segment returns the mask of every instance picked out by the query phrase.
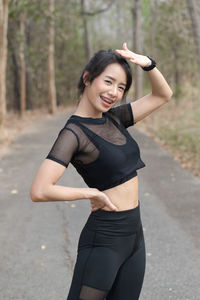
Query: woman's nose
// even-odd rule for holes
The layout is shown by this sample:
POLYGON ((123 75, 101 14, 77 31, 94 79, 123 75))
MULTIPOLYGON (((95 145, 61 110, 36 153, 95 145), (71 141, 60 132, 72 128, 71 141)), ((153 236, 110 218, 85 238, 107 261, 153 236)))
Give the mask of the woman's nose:
POLYGON ((117 87, 113 86, 109 89, 109 94, 114 97, 115 96, 117 95, 117 87))

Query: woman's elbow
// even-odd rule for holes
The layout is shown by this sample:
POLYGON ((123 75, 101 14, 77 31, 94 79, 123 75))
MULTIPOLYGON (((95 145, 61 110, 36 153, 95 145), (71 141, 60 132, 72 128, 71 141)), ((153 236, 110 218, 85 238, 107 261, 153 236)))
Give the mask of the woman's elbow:
POLYGON ((41 202, 42 200, 42 196, 40 191, 33 186, 31 186, 30 193, 30 197, 33 202, 41 202))
POLYGON ((165 100, 168 101, 172 98, 173 92, 170 87, 167 93, 166 92, 165 100))

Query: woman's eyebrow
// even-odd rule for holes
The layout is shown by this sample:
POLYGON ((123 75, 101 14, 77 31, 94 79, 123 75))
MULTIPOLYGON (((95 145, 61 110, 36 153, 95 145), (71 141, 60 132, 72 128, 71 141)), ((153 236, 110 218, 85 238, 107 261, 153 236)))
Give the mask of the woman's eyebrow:
MULTIPOLYGON (((107 77, 112 80, 115 81, 116 81, 116 79, 109 75, 104 76, 107 77)), ((126 84, 122 82, 122 83, 119 84, 126 86, 126 84)))

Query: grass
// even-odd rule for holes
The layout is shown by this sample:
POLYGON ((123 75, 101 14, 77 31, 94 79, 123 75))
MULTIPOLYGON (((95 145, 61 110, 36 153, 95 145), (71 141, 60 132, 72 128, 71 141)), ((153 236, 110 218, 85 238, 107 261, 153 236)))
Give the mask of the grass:
POLYGON ((157 143, 163 147, 172 154, 175 159, 180 162, 183 167, 193 172, 194 175, 200 178, 200 109, 199 100, 194 98, 192 100, 184 99, 180 99, 177 104, 176 100, 172 98, 169 102, 161 107, 136 125, 138 129, 142 131, 149 136, 154 139, 157 143))

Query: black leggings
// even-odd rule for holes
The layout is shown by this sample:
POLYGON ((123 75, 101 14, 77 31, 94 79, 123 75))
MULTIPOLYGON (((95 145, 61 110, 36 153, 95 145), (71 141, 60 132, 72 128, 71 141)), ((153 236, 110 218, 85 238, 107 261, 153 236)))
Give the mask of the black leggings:
POLYGON ((77 257, 70 289, 67 300, 135 300, 139 299, 144 277, 146 259, 145 254, 145 245, 142 225, 140 217, 140 204, 136 208, 117 212, 111 211, 99 210, 91 212, 83 229, 82 229, 78 243, 77 257))

